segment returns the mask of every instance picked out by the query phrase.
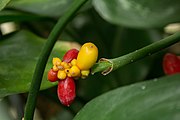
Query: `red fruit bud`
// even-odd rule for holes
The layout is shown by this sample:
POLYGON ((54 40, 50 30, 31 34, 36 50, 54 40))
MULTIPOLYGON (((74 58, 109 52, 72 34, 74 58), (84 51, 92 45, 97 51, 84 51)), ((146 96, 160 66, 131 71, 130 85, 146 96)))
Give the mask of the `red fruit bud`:
POLYGON ((79 51, 76 49, 72 49, 68 50, 64 56, 62 61, 65 62, 69 63, 70 62, 74 59, 77 59, 77 56, 79 51))
POLYGON ((169 75, 173 74, 180 73, 180 60, 176 55, 169 53, 168 53, 164 56, 163 61, 163 69, 165 73, 165 74, 169 75))
POLYGON ((54 82, 58 80, 57 73, 57 71, 53 71, 53 69, 50 69, 48 73, 48 79, 50 82, 54 82))
POLYGON ((74 78, 68 77, 66 79, 62 80, 59 81, 58 86, 57 92, 59 100, 60 100, 62 104, 66 106, 70 106, 71 102, 72 103, 76 96, 75 87, 75 83, 73 79, 74 78))

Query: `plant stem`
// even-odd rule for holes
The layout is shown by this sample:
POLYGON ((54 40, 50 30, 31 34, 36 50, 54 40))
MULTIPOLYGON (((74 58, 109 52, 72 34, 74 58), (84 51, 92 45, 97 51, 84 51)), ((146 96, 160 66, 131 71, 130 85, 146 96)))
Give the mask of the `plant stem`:
POLYGON ((103 61, 101 61, 101 60, 92 67, 91 72, 93 74, 97 72, 105 71, 102 74, 106 75, 107 74, 111 72, 112 70, 116 70, 118 68, 127 64, 129 64, 138 60, 147 56, 149 56, 153 54, 154 53, 158 52, 158 51, 167 47, 174 44, 175 43, 179 41, 180 41, 180 32, 178 32, 161 40, 144 47, 140 49, 125 55, 121 56, 117 58, 111 59, 103 59, 103 61))
POLYGON ((47 61, 49 56, 56 41, 59 36, 60 32, 61 34, 63 30, 68 23, 74 16, 76 13, 87 0, 75 0, 68 10, 69 11, 65 12, 63 16, 59 19, 57 23, 54 27, 49 36, 47 41, 42 50, 36 66, 36 68, 32 79, 32 83, 31 84, 25 109, 24 119, 27 120, 32 120, 33 118, 37 98, 39 89, 41 84, 42 78, 47 61))

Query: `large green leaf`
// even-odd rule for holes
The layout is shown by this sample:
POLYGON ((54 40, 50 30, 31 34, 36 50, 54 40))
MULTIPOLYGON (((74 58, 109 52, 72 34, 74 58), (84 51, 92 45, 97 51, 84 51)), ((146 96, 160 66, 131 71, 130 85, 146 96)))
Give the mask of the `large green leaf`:
POLYGON ((15 11, 9 10, 4 10, 0 12, 0 23, 12 21, 19 21, 17 22, 22 21, 32 21, 39 20, 43 20, 44 21, 49 19, 46 17, 36 15, 24 13, 24 12, 15 11))
POLYGON ((180 1, 178 0, 171 1, 171 0, 124 0, 93 0, 93 4, 98 13, 106 20, 110 22, 115 24, 128 26, 131 27, 147 28, 152 27, 161 27, 169 23, 174 22, 180 21, 180 15, 179 17, 180 7, 180 1))
MULTIPOLYGON (((3 97, 12 94, 26 92, 28 91, 32 78, 32 77, 38 57, 43 46, 45 42, 45 40, 36 36, 29 32, 25 31, 22 31, 11 35, 9 35, 0 40, 0 57, 1 55, 0 64, 0 97, 3 97)), ((65 52, 66 51, 71 47, 66 45, 68 44, 61 42, 57 42, 47 64, 43 79, 41 86, 41 89, 46 89, 53 86, 57 84, 58 83, 52 83, 47 80, 47 72, 52 66, 51 61, 53 56, 54 57, 59 57, 61 58, 65 52)))
MULTIPOLYGON (((71 5, 73 2, 73 0, 14 0, 9 3, 7 7, 10 8, 17 9, 23 11, 32 13, 42 15, 54 17, 58 17, 62 15, 71 5)), ((87 2, 85 6, 82 6, 84 7, 80 10, 83 11, 89 9, 91 6, 91 1, 90 1, 88 2, 87 2)))
POLYGON ((11 1, 8 5, 8 7, 18 9, 20 10, 29 12, 38 14, 42 15, 53 16, 59 16, 63 14, 68 8, 73 1, 74 0, 15 0, 11 1))
POLYGON ((131 85, 113 90, 98 97, 86 104, 76 116, 73 120, 179 120, 180 118, 180 76, 179 74, 177 75, 169 76, 148 81, 131 85))
POLYGON ((11 1, 9 0, 1 0, 0 3, 0 11, 11 1))

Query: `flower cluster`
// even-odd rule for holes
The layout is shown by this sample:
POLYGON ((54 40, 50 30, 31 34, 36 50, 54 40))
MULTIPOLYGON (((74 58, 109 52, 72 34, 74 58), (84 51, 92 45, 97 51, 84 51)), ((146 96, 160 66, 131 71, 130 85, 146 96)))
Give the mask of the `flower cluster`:
POLYGON ((75 98, 76 94, 75 89, 75 84, 74 79, 76 79, 76 80, 80 78, 84 79, 88 76, 90 72, 90 68, 94 65, 97 59, 98 55, 98 50, 96 46, 92 43, 86 43, 81 47, 80 51, 76 50, 77 49, 72 49, 68 51, 67 51, 62 60, 61 59, 56 57, 52 59, 53 67, 49 70, 48 75, 48 80, 52 82, 58 81, 58 87, 57 94, 58 92, 58 97, 62 104, 68 106, 72 103, 75 98))
POLYGON ((78 79, 80 77, 84 79, 85 78, 89 75, 90 71, 91 70, 80 70, 78 66, 77 65, 77 59, 73 59, 70 63, 60 61, 62 60, 58 58, 53 58, 53 71, 57 71, 57 78, 61 80, 65 79, 67 77, 73 77, 74 79, 78 79))

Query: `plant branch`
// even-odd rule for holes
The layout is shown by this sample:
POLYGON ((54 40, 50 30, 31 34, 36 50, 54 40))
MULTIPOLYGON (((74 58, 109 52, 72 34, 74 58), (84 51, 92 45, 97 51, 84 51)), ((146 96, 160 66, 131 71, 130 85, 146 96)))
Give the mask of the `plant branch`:
POLYGON ((109 59, 101 58, 99 62, 94 65, 91 70, 92 75, 93 74, 97 72, 102 72, 103 75, 107 75, 109 73, 113 70, 115 70, 120 67, 131 63, 136 61, 147 56, 149 56, 153 54, 154 53, 158 52, 158 51, 167 47, 174 44, 175 43, 179 41, 180 41, 180 32, 178 32, 161 40, 144 47, 140 49, 125 55, 118 57, 119 58, 109 59))
POLYGON ((39 89, 41 84, 42 78, 47 61, 49 56, 56 41, 59 36, 60 32, 61 34, 63 30, 68 23, 74 16, 76 13, 87 0, 75 0, 68 10, 69 11, 65 12, 63 16, 59 19, 57 23, 54 27, 49 36, 47 41, 42 50, 36 66, 35 72, 34 72, 31 84, 25 109, 24 119, 27 120, 32 120, 33 118, 37 98, 39 89))

